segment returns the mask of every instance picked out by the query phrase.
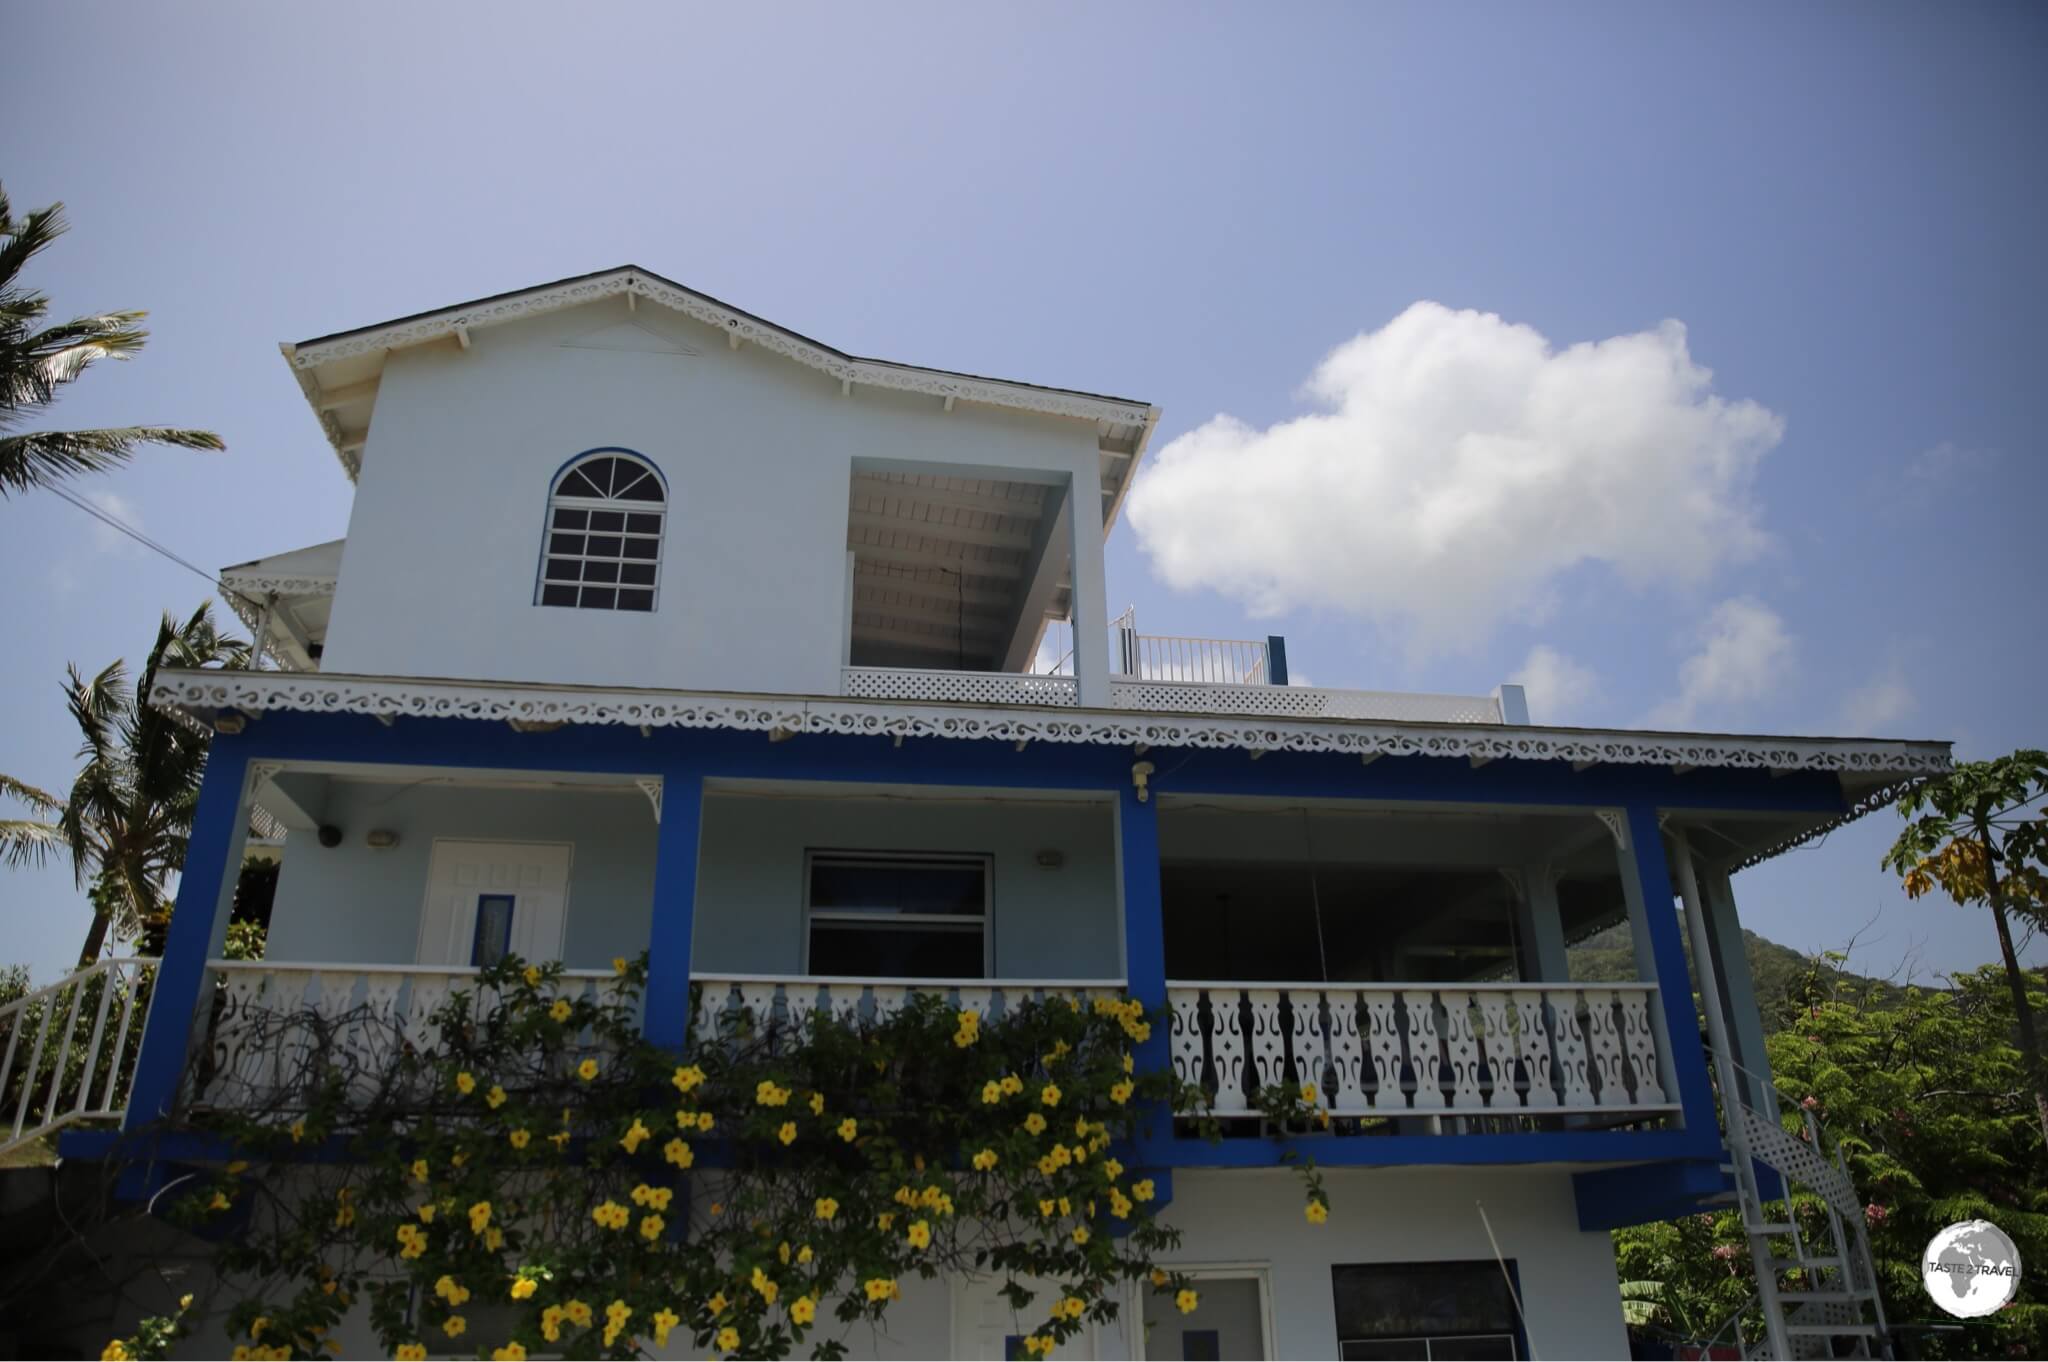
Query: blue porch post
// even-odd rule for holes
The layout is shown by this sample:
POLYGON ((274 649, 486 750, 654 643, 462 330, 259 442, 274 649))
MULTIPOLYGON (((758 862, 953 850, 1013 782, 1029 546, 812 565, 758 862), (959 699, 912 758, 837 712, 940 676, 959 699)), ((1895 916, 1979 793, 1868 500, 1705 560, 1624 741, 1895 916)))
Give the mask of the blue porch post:
POLYGON ((662 798, 649 943, 649 961, 643 1032, 652 1043, 679 1052, 685 1047, 690 1019, 689 999, 695 892, 697 888, 703 773, 693 765, 664 768, 662 798))
MULTIPOLYGON (((1143 1004, 1145 1020, 1151 1025, 1150 1037, 1132 1050, 1138 1073, 1169 1070, 1171 1021, 1167 1008, 1163 916, 1156 804, 1140 801, 1128 784, 1119 791, 1116 818, 1122 914, 1124 976, 1129 997, 1143 1004)), ((1145 1166, 1159 1186, 1162 1201, 1170 1199, 1173 1158, 1172 1113, 1163 1104, 1144 1110, 1134 1163, 1145 1166)))
POLYGON ((191 1034, 200 1009, 208 959, 223 941, 246 832, 243 796, 248 764, 245 739, 216 734, 208 756, 173 913, 148 1012, 123 1127, 132 1130, 168 1114, 176 1100, 191 1047, 191 1034))
MULTIPOLYGON (((1662 1010, 1671 1073, 1688 1132, 1699 1132, 1718 1148, 1718 1127, 1686 956, 1674 905, 1674 892, 1667 867, 1663 837, 1655 807, 1634 803, 1627 808, 1626 824, 1641 897, 1641 930, 1647 934, 1647 955, 1652 962, 1662 1010)), ((1639 961, 1645 957, 1645 943, 1637 943, 1639 961)))

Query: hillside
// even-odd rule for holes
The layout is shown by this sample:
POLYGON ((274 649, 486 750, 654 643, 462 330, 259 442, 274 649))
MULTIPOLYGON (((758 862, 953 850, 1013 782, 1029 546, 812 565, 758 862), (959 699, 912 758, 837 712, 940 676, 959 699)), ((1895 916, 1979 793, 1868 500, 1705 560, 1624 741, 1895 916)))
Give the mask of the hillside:
MULTIPOLYGON (((1779 1030, 1790 1012, 1786 1002, 1817 962, 1801 952, 1744 930, 1745 951, 1767 1032, 1779 1030)), ((1629 924, 1623 923, 1584 939, 1568 951, 1573 980, 1616 980, 1636 977, 1629 924)), ((1903 992, 1898 986, 1882 980, 1845 972, 1833 977, 1834 987, 1874 991, 1885 1006, 1892 1004, 1903 992)))

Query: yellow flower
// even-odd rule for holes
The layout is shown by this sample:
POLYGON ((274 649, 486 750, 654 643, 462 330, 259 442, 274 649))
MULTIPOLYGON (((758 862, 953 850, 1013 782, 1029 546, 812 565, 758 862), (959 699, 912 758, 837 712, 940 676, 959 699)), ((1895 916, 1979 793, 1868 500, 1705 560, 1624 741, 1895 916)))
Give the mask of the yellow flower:
POLYGON ((1078 1245, 1085 1246, 1091 1237, 1090 1232, 1086 1226, 1076 1226, 1072 1233, 1073 1241, 1078 1245))
POLYGON ((796 1254, 796 1262, 801 1265, 810 1263, 813 1258, 813 1249, 806 1244, 799 1247, 796 1254))
POLYGON ((850 1116, 840 1121, 837 1132, 841 1139, 849 1143, 853 1142, 856 1137, 858 1126, 856 1120, 850 1116))
POLYGON ((984 1084, 981 1095, 982 1103, 991 1105, 999 1103, 1003 1095, 1002 1085, 998 1081, 992 1080, 984 1084))
POLYGON ((709 1111, 699 1112, 697 1119, 697 1127, 700 1132, 707 1133, 712 1130, 714 1123, 713 1113, 709 1111))
POLYGON ((474 1092, 476 1085, 476 1080, 467 1070, 458 1073, 455 1079, 455 1084, 459 1092, 463 1095, 469 1095, 474 1092))
POLYGON ((1174 1303, 1181 1314, 1189 1314, 1195 1311, 1199 1304, 1199 1293, 1189 1288, 1184 1288, 1177 1293, 1174 1303))
POLYGON ((720 1329, 716 1336, 715 1343, 721 1351, 729 1353, 734 1351, 739 1347, 740 1337, 737 1329, 728 1326, 720 1329))
POLYGON ((573 1012, 573 1005, 566 998, 557 998, 551 1005, 549 1009, 549 1016, 555 1023, 563 1023, 569 1020, 573 1012))
POLYGON ((673 1138, 664 1147, 665 1160, 684 1169, 690 1168, 694 1162, 694 1153, 688 1144, 680 1138, 673 1138))
POLYGON ((1327 1205, 1323 1201, 1315 1200, 1307 1203, 1305 1210, 1305 1217, 1310 1224, 1320 1225, 1325 1223, 1329 1214, 1327 1205))
POLYGON ((990 1149, 984 1148, 973 1156, 972 1162, 974 1167, 978 1171, 988 1171, 994 1168, 998 1162, 998 1156, 990 1149))
POLYGON ((766 1106, 779 1107, 786 1104, 790 1094, 789 1090, 779 1086, 771 1080, 763 1080, 757 1085, 756 1096, 757 1104, 766 1106))
POLYGON ((1128 1075, 1134 1073, 1134 1057, 1129 1053, 1124 1053, 1121 1058, 1121 1061, 1124 1072, 1128 1075))
POLYGON ((1120 1105, 1127 1103, 1134 1091, 1134 1083, 1127 1079, 1114 1084, 1109 1090, 1109 1094, 1114 1102, 1120 1105))
POLYGON ((541 979, 541 973, 537 966, 529 965, 523 970, 523 978, 529 987, 537 986, 541 979))
POLYGON ((555 1145, 558 1150, 564 1150, 571 1139, 570 1132, 562 1131, 548 1137, 549 1142, 555 1145))
POLYGON ((816 1308, 816 1301, 811 1296, 802 1296, 793 1301, 789 1308, 789 1315, 795 1325, 806 1326, 812 1323, 815 1318, 816 1308))
POLYGON ((706 1303, 706 1309, 713 1318, 723 1314, 728 1307, 729 1303, 722 1291, 710 1298, 706 1303))
POLYGON ((519 1128, 508 1133, 508 1140, 513 1148, 517 1150, 524 1150, 529 1146, 531 1135, 527 1129, 519 1128))
POLYGON ((488 1106, 494 1110, 502 1105, 509 1099, 502 1086, 493 1085, 486 1097, 488 1106))
POLYGON ((294 1143, 301 1142, 307 1129, 303 1118, 293 1122, 289 1129, 290 1135, 294 1143))
POLYGON ((1071 1206, 1068 1198, 1063 1196, 1057 1199, 1057 1205, 1059 1213, 1063 1217, 1071 1214, 1071 1206))
POLYGON ((651 1242, 658 1238, 666 1225, 662 1217, 655 1214, 644 1216, 640 1224, 639 1231, 642 1238, 651 1242))
POLYGON ((756 1266, 752 1271, 751 1284, 767 1304, 773 1304, 779 1293, 779 1285, 767 1276, 761 1267, 756 1266))
POLYGON ((1056 1208, 1056 1201, 1048 1198, 1039 1200, 1039 1208, 1041 1215, 1048 1218, 1054 1215, 1056 1208))
POLYGON ((705 1074, 699 1066, 693 1064, 675 1069, 672 1082, 679 1092, 686 1094, 704 1082, 705 1074))
MULTIPOLYGON (((270 1322, 266 1316, 258 1316, 251 1323, 249 1327, 249 1334, 252 1340, 260 1340, 262 1333, 268 1326, 270 1322)), ((443 1281, 450 1280, 444 1277, 443 1281)))
POLYGON ((223 1192, 216 1191, 208 1205, 208 1210, 224 1210, 230 1208, 231 1202, 223 1192))
POLYGON ((1061 1098, 1061 1093, 1058 1087, 1052 1084, 1047 1084, 1041 1091, 1040 1100, 1047 1107, 1057 1106, 1061 1098))
POLYGON ((867 1300, 872 1303, 894 1298, 898 1291, 897 1283, 891 1278, 872 1278, 864 1282, 864 1290, 867 1300))
POLYGON ((451 1315, 443 1324, 443 1329, 447 1336, 451 1338, 458 1337, 466 1331, 466 1321, 462 1315, 451 1315))
POLYGON ((891 1228, 895 1217, 893 1213, 885 1213, 877 1216, 877 1221, 878 1227, 885 1230, 891 1228))
POLYGON ((627 972, 628 964, 625 958, 621 956, 613 959, 613 967, 616 975, 623 975, 627 972))
POLYGON ((824 1095, 820 1092, 814 1092, 811 1096, 809 1103, 813 1116, 822 1116, 826 1105, 824 1095))
POLYGON ((1112 1212, 1118 1219, 1128 1219, 1133 1209, 1133 1203, 1119 1190, 1113 1187, 1110 1191, 1110 1201, 1112 1212))
POLYGON ((651 1137, 652 1132, 635 1116, 629 1129, 620 1142, 628 1155, 635 1154, 640 1144, 651 1137))
POLYGON ((1031 1134, 1035 1136, 1042 1134, 1047 1129, 1047 1124, 1043 1116, 1037 1112, 1031 1112, 1025 1119, 1023 1123, 1025 1129, 1031 1134))
POLYGON ((1001 1087, 1004 1094, 1013 1096, 1022 1092, 1024 1086, 1021 1079, 1015 1073, 1007 1074, 1001 1081, 1001 1087))
POLYGON ((836 1218, 839 1211, 839 1204, 836 1199, 829 1197, 823 1197, 816 1200, 814 1209, 817 1219, 828 1222, 836 1218))
POLYGON ((579 1299, 572 1299, 563 1306, 563 1315, 571 1323, 580 1328, 589 1326, 593 1318, 591 1306, 579 1299))
POLYGON ((428 1351, 422 1343, 413 1342, 399 1345, 395 1352, 395 1357, 401 1362, 425 1362, 428 1356, 428 1351))
POLYGON ((481 1201, 472 1205, 467 1213, 473 1234, 480 1234, 490 1222, 492 1211, 491 1202, 481 1201))
POLYGON ((511 1299, 522 1300, 530 1298, 537 1292, 538 1284, 533 1278, 521 1277, 513 1281, 510 1290, 511 1299))
POLYGON ((1305 1083, 1300 1086, 1299 1095, 1301 1103, 1310 1104, 1315 1103, 1317 1095, 1316 1086, 1312 1083, 1305 1083))
POLYGON ((680 1317, 673 1311, 665 1307, 651 1316, 651 1321, 654 1326, 657 1346, 666 1346, 669 1334, 680 1321, 680 1317))
POLYGON ((793 1122, 785 1122, 778 1130, 777 1137, 784 1146, 792 1145, 797 1137, 797 1125, 793 1122))
POLYGON ((1101 1167, 1106 1176, 1113 1181, 1121 1177, 1124 1171, 1124 1167, 1119 1160, 1112 1158, 1104 1161, 1101 1167))
POLYGON ((549 1306, 542 1312, 541 1325, 543 1338, 550 1343, 560 1341, 560 1325, 564 1317, 564 1312, 560 1306, 549 1306))
POLYGON ((417 1214, 422 1223, 431 1224, 438 1209, 433 1202, 423 1204, 417 1208, 417 1214))
POLYGON ((429 1181, 429 1162, 423 1158, 415 1160, 411 1166, 411 1174, 416 1181, 423 1183, 429 1181))
POLYGON ((1156 1192, 1154 1181, 1148 1178, 1133 1183, 1131 1187, 1131 1195, 1134 1200, 1140 1202, 1148 1202, 1154 1199, 1156 1192))
POLYGON ((921 1250, 928 1248, 931 1240, 930 1228, 925 1220, 917 1220, 910 1225, 906 1233, 906 1239, 915 1248, 921 1250))
POLYGON ((493 1350, 492 1355, 494 1362, 524 1362, 528 1355, 524 1346, 515 1340, 493 1350))
POLYGON ((579 1064, 577 1071, 579 1077, 585 1081, 591 1081, 597 1077, 599 1070, 599 1066, 596 1060, 591 1058, 587 1058, 579 1064))

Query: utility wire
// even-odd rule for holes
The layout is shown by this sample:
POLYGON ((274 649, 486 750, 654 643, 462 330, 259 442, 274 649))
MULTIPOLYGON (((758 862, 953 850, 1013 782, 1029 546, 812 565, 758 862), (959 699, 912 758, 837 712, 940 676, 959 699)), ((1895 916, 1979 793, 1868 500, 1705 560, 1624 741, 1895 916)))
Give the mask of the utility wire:
POLYGON ((265 603, 225 584, 216 574, 197 566, 185 558, 126 523, 61 486, 51 486, 46 489, 118 532, 202 578, 217 589, 237 597, 260 609, 265 603))

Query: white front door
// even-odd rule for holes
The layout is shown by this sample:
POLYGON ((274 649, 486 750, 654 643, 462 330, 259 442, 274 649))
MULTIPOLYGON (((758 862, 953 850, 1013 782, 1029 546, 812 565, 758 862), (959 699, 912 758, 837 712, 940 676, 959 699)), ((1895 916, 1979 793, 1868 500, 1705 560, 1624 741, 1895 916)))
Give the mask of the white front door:
MULTIPOLYGON (((956 1279, 953 1290, 953 1351, 955 1358, 989 1362, 1003 1362, 1008 1357, 1026 1358, 1021 1348, 1006 1350, 1009 1339, 1019 1339, 1046 1321, 1049 1306, 1060 1297, 1054 1285, 1029 1279, 1021 1282, 1038 1293, 1026 1311, 1016 1313, 1001 1293, 1005 1278, 995 1276, 956 1279)), ((1057 1355, 1061 1359, 1089 1359, 1095 1357, 1095 1326, 1085 1325, 1083 1331, 1060 1346, 1057 1355)))
POLYGON ((572 846, 566 843, 473 842, 437 839, 433 846, 417 956, 420 964, 469 966, 493 963, 501 954, 512 953, 531 961, 553 961, 562 957, 567 892, 572 846))

